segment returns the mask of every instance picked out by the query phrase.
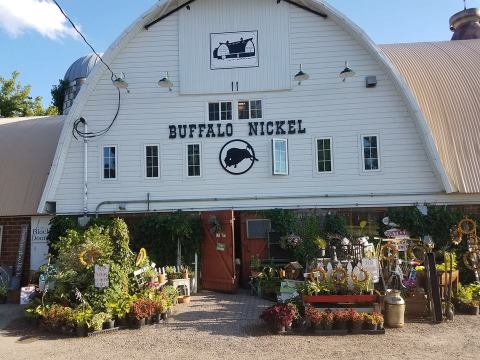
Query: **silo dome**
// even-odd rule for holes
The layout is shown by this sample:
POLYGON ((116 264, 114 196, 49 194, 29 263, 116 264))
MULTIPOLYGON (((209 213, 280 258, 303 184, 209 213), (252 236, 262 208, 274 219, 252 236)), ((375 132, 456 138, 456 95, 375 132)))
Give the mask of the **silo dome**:
MULTIPOLYGON (((70 66, 65 74, 64 79, 66 83, 65 96, 63 104, 62 114, 68 114, 69 109, 72 107, 75 98, 80 90, 81 86, 85 83, 86 79, 95 66, 100 60, 95 54, 91 53, 78 59, 70 66)), ((101 56, 104 54, 98 54, 101 56)))
POLYGON ((454 33, 452 40, 461 40, 480 39, 480 9, 474 8, 469 8, 471 9, 466 9, 455 14, 450 18, 450 28, 454 33))
MULTIPOLYGON (((74 81, 78 79, 86 79, 88 75, 93 69, 96 64, 99 60, 99 59, 95 54, 91 53, 76 60, 69 68, 65 73, 64 80, 70 82, 74 81)), ((100 54, 101 57, 104 54, 100 54)))

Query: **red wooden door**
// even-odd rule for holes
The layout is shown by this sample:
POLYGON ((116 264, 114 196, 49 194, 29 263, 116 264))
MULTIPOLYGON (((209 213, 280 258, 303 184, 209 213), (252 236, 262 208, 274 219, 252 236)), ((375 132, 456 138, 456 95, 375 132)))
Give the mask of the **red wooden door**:
POLYGON ((250 262, 251 256, 259 255, 261 259, 268 259, 268 242, 266 238, 256 238, 248 239, 247 234, 247 220, 256 219, 261 219, 258 215, 247 213, 241 213, 240 217, 241 225, 241 238, 242 246, 241 244, 242 254, 241 262, 242 264, 242 285, 245 286, 248 284, 250 273, 250 262))
POLYGON ((204 236, 202 247, 202 287, 205 289, 227 292, 233 292, 236 287, 234 248, 234 241, 233 224, 234 218, 233 211, 217 211, 213 212, 205 212, 201 214, 204 236), (222 226, 223 230, 223 234, 214 234, 211 230, 211 225, 209 221, 210 217, 216 217, 222 226))

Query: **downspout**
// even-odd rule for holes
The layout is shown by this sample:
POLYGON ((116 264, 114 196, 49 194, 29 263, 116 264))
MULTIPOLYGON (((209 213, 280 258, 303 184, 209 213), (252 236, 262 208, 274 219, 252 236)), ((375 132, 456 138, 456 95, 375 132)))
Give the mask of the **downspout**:
MULTIPOLYGON (((83 211, 84 217, 86 217, 88 212, 88 142, 87 137, 83 137, 84 147, 84 192, 83 207, 83 211)), ((88 126, 86 121, 84 121, 84 130, 85 134, 88 133, 88 126)))

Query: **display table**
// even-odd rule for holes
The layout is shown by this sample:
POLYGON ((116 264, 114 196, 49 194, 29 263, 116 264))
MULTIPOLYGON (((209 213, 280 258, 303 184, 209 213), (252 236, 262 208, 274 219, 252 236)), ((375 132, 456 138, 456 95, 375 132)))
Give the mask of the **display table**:
POLYGON ((335 311, 341 309, 345 309, 345 307, 352 308, 358 311, 370 313, 375 312, 380 312, 380 297, 377 295, 312 295, 314 296, 303 295, 303 303, 313 305, 317 304, 321 307, 328 307, 330 310, 335 311))

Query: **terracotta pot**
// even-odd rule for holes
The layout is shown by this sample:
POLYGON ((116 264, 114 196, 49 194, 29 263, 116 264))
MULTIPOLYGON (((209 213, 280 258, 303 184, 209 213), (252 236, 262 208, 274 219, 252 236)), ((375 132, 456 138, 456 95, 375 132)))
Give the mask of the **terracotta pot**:
POLYGON ((346 330, 348 326, 348 322, 343 320, 340 321, 336 320, 333 327, 336 330, 346 330))
POLYGON ((159 274, 158 277, 158 281, 161 285, 162 284, 166 282, 166 278, 165 274, 159 274))

